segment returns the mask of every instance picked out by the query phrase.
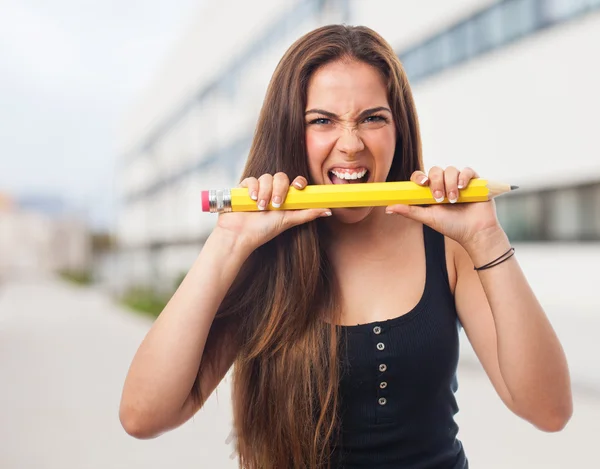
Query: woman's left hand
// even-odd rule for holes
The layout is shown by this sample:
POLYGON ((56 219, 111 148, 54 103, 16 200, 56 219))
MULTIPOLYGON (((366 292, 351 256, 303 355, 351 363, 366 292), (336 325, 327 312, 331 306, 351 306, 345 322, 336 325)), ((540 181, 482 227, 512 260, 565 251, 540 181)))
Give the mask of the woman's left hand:
POLYGON ((475 171, 470 168, 466 168, 460 171, 454 167, 449 167, 444 170, 439 167, 432 167, 428 176, 423 171, 415 171, 411 177, 411 181, 423 186, 429 186, 434 198, 439 203, 424 207, 420 206, 400 204, 386 207, 386 213, 397 213, 427 225, 444 235, 455 240, 465 248, 470 244, 474 243, 483 235, 495 233, 501 230, 496 214, 494 201, 455 204, 459 197, 459 190, 467 187, 470 180, 479 177, 475 171), (446 199, 451 203, 440 203, 446 199))

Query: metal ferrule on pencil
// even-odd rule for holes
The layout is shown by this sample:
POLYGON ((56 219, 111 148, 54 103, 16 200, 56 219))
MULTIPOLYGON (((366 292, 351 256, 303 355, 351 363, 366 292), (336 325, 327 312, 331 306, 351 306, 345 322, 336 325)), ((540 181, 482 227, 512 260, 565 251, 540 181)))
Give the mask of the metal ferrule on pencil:
POLYGON ((229 189, 219 190, 213 190, 208 191, 209 212, 214 213, 223 213, 232 211, 231 198, 231 192, 229 189))

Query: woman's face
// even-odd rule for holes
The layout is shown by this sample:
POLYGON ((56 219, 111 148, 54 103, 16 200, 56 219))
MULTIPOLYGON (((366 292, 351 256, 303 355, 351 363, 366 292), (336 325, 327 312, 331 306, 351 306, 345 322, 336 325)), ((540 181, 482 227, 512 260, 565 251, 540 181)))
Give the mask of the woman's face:
MULTIPOLYGON (((310 175, 314 184, 347 184, 385 181, 391 167, 396 141, 396 130, 387 97, 386 85, 379 71, 371 66, 359 61, 337 61, 318 68, 309 81, 305 114, 306 142, 310 175)), ((372 212, 372 207, 334 209, 333 214, 340 221, 347 223, 356 223, 367 217, 372 212)))

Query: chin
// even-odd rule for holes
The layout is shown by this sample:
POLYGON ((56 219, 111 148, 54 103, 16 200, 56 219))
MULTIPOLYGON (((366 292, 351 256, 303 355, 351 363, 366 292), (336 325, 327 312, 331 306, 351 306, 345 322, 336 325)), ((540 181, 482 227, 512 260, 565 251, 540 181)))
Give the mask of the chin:
POLYGON ((367 218, 373 211, 373 207, 358 207, 354 208, 340 208, 332 209, 332 214, 334 219, 338 222, 345 224, 354 224, 359 223, 367 218))

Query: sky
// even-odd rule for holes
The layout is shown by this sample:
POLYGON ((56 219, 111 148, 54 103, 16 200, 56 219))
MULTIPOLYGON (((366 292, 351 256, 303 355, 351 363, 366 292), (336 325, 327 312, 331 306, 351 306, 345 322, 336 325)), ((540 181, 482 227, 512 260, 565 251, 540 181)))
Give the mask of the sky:
POLYGON ((86 215, 95 229, 109 229, 114 226, 115 208, 114 180, 118 129, 126 112, 140 96, 189 24, 190 15, 196 14, 203 0, 0 0, 0 191, 15 197, 44 196, 64 198, 69 207, 86 215))

